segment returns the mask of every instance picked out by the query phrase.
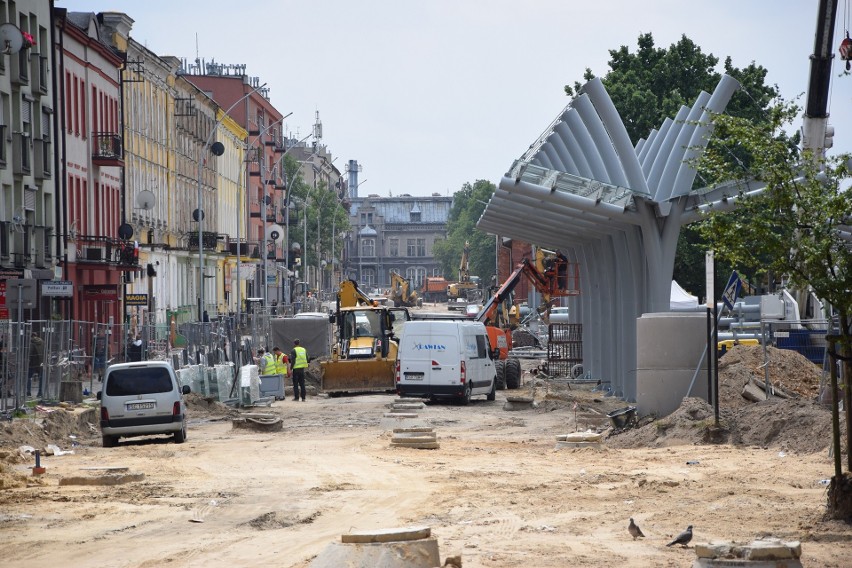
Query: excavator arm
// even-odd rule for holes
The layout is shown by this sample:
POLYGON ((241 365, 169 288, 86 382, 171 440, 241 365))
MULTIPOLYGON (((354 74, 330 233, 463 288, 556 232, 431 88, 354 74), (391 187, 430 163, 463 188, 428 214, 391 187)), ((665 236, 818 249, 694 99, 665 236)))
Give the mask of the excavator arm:
POLYGON ((337 309, 358 306, 376 306, 379 304, 375 301, 370 299, 358 286, 355 280, 349 279, 341 282, 337 296, 337 309))
POLYGON ((549 303, 554 297, 573 296, 579 294, 579 290, 576 264, 570 263, 562 253, 558 252, 554 254, 539 258, 537 263, 533 263, 530 259, 526 258, 520 263, 509 277, 483 307, 475 319, 487 324, 500 326, 502 316, 500 308, 505 300, 509 298, 522 277, 526 277, 542 295, 545 303, 549 303))
POLYGON ((470 245, 467 240, 464 245, 459 267, 459 282, 465 283, 470 281, 469 260, 470 249, 470 245))

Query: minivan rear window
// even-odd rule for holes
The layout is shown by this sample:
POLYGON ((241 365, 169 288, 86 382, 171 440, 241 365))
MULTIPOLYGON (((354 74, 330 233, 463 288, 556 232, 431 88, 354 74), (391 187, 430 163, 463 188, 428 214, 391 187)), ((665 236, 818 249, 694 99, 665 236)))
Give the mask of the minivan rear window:
POLYGON ((143 367, 145 368, 122 369, 113 371, 108 374, 106 388, 106 395, 111 396, 131 396, 169 392, 174 389, 169 371, 163 367, 143 367))

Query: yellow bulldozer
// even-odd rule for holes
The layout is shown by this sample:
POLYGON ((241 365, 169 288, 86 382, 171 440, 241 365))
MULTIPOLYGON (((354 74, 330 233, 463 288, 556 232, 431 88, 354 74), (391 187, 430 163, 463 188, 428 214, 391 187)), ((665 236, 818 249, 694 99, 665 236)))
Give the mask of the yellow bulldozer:
POLYGON ((336 309, 330 316, 331 323, 335 324, 335 342, 330 359, 321 362, 322 372, 321 388, 325 392, 335 396, 344 393, 391 391, 395 390, 394 371, 398 348, 398 338, 402 325, 411 318, 406 308, 382 306, 362 292, 354 280, 349 279, 341 283, 337 296, 336 309))

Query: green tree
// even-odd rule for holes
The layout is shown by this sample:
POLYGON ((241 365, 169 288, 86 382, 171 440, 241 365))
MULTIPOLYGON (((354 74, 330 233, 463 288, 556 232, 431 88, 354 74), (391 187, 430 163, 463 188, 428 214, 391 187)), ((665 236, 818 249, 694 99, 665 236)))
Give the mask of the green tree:
MULTIPOLYGON (((818 297, 831 304, 838 318, 839 329, 835 338, 845 356, 846 378, 852 377, 852 365, 848 357, 852 352, 852 249, 848 227, 852 221, 852 202, 848 189, 850 154, 826 159, 807 151, 802 153, 785 139, 784 130, 798 115, 800 109, 793 105, 781 102, 767 113, 768 120, 756 122, 733 116, 716 116, 715 140, 699 162, 703 175, 713 183, 731 180, 754 180, 765 184, 766 189, 757 196, 746 195, 748 188, 744 182, 736 201, 741 215, 712 213, 698 225, 699 232, 714 248, 719 256, 735 264, 756 265, 765 262, 763 270, 784 276, 794 289, 812 289, 818 297), (729 159, 729 151, 744 149, 752 158, 747 168, 729 159)), ((842 472, 838 407, 836 402, 833 409, 833 434, 835 473, 829 488, 829 512, 833 518, 852 518, 852 479, 848 473, 852 468, 852 437, 847 437, 847 475, 842 472)), ((852 390, 847 382, 844 392, 846 410, 852 407, 852 390)), ((847 413, 847 428, 851 420, 847 413)))
POLYGON ((447 239, 435 244, 434 255, 441 264, 444 275, 448 280, 457 280, 462 251, 466 241, 470 242, 469 267, 471 275, 478 275, 486 285, 495 273, 496 255, 494 237, 476 229, 476 224, 485 209, 486 204, 496 189, 494 184, 486 180, 477 180, 474 184, 466 183, 455 194, 447 225, 447 239))
POLYGON ((339 235, 348 228, 349 220, 347 210, 348 203, 340 199, 336 192, 323 182, 314 187, 305 182, 300 169, 302 164, 289 155, 284 160, 284 169, 288 183, 287 189, 291 206, 288 243, 300 242, 301 274, 304 278, 305 267, 317 267, 326 272, 325 280, 332 268, 332 253, 340 259, 343 243, 339 235), (322 268, 322 261, 326 261, 326 266, 322 268))
MULTIPOLYGON (((692 104, 701 91, 712 92, 722 76, 717 69, 719 58, 702 52, 701 48, 685 35, 668 49, 655 47, 652 33, 639 34, 637 51, 631 52, 626 45, 610 52, 609 70, 602 80, 625 125, 631 139, 634 144, 660 126, 667 117, 674 117, 681 106, 692 104)), ((728 56, 723 63, 724 72, 739 81, 742 87, 732 98, 725 111, 729 115, 759 121, 766 120, 767 107, 779 95, 777 87, 764 84, 767 70, 753 62, 743 68, 735 68, 728 56)), ((690 227, 684 227, 680 236, 673 277, 686 289, 699 296, 704 287, 704 254, 708 244, 690 227)), ((717 273, 722 286, 733 267, 720 263, 717 273)), ((748 158, 740 148, 732 148, 729 155, 730 159, 748 162, 748 158)), ((566 95, 575 96, 582 85, 576 81, 573 86, 565 86, 566 95)), ((596 76, 587 68, 583 78, 586 82, 596 76)), ((743 274, 752 274, 751 267, 737 266, 743 274)), ((695 183, 704 186, 704 181, 699 177, 695 183)))

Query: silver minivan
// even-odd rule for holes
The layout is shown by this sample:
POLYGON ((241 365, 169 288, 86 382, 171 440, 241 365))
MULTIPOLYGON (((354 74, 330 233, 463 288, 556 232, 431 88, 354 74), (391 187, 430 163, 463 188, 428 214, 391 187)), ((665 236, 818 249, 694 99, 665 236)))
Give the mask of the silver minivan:
POLYGON ((176 443, 182 443, 187 439, 186 408, 182 395, 191 392, 188 385, 180 386, 172 365, 166 361, 144 361, 111 365, 104 376, 102 390, 96 394, 101 403, 100 423, 103 447, 115 447, 120 437, 130 437, 157 434, 172 434, 176 443))

